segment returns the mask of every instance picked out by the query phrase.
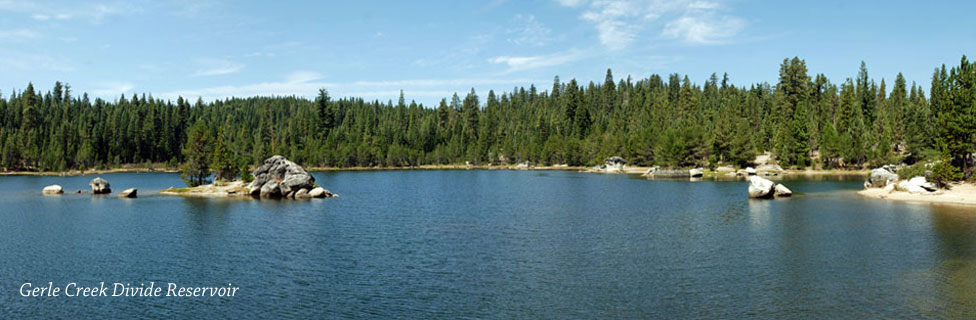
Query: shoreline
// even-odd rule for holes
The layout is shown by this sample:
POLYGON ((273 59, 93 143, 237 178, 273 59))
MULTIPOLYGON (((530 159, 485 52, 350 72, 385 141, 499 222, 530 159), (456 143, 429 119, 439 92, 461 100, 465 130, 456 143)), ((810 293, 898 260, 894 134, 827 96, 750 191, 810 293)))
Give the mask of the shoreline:
MULTIPOLYGON (((591 171, 592 167, 560 165, 538 166, 520 167, 516 165, 476 165, 455 164, 451 165, 428 165, 400 167, 309 167, 305 170, 312 172, 372 171, 396 171, 401 170, 405 171, 420 170, 494 170, 557 171, 575 171, 587 173, 610 174, 632 174, 641 175, 652 167, 642 166, 624 166, 623 172, 607 172, 591 171)), ((180 169, 163 167, 143 168, 123 168, 116 168, 89 170, 70 170, 61 172, 55 171, 0 171, 0 176, 76 176, 111 173, 179 173, 180 169)), ((802 170, 788 169, 776 173, 782 175, 816 176, 823 175, 854 175, 866 176, 871 169, 845 170, 832 169, 828 170, 802 170)), ((705 177, 711 177, 724 178, 727 173, 705 169, 704 173, 705 177)))
POLYGON ((109 173, 177 173, 181 171, 179 169, 161 168, 113 168, 109 169, 81 170, 55 171, 0 171, 0 176, 59 176, 63 177, 74 176, 93 175, 109 173))
POLYGON ((933 194, 915 194, 903 191, 886 191, 882 188, 874 188, 858 191, 857 194, 867 199, 920 203, 976 206, 976 183, 952 183, 949 190, 941 189, 933 194))

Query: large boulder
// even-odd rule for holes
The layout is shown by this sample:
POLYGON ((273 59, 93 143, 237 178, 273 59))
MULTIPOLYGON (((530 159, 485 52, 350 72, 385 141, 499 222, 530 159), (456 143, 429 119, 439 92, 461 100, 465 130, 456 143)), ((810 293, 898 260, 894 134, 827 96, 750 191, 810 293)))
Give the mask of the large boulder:
POLYGON ((750 176, 749 179, 748 193, 750 198, 769 198, 774 196, 774 192, 775 184, 771 181, 767 179, 757 176, 750 176))
POLYGON ((886 186, 887 184, 898 180, 899 178, 896 172, 896 167, 892 165, 886 165, 879 168, 873 169, 870 173, 866 182, 865 183, 865 188, 881 188, 886 186))
POLYGON ((918 176, 919 177, 914 177, 906 181, 902 181, 898 183, 895 189, 901 191, 917 194, 925 194, 937 191, 937 188, 926 180, 924 177, 918 176))
POLYGON ((106 194, 111 193, 110 185, 108 181, 99 177, 95 177, 89 184, 93 194, 106 194))
POLYGON ((265 160, 253 173, 254 179, 248 188, 252 193, 257 192, 262 196, 273 197, 278 197, 296 192, 301 189, 313 189, 315 179, 300 166, 280 155, 275 155, 265 160))
POLYGON ((689 175, 694 178, 703 176, 703 170, 696 168, 694 168, 689 170, 689 175))
POLYGON ((748 167, 744 170, 746 174, 751 176, 752 175, 756 175, 757 170, 751 167, 748 167))
POLYGON ((137 198, 137 189, 135 188, 131 188, 123 191, 119 193, 119 197, 132 198, 137 198))
POLYGON ((48 195, 52 195, 63 194, 63 188, 59 185, 49 185, 51 186, 47 186, 42 189, 42 194, 48 195))
POLYGON ((917 176, 910 179, 909 179, 908 183, 919 186, 927 191, 932 192, 937 191, 937 188, 932 183, 928 182, 926 178, 921 176, 917 176))

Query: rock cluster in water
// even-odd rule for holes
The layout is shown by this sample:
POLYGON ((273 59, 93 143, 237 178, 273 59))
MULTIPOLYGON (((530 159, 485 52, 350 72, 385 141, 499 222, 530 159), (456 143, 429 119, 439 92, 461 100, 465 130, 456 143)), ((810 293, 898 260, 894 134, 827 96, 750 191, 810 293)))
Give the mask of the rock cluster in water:
POLYGON ((767 179, 757 176, 750 176, 749 179, 748 193, 750 198, 763 198, 784 197, 788 197, 792 195, 792 191, 784 185, 775 183, 767 179))
POLYGON ((253 173, 254 179, 249 186, 249 193, 253 196, 269 197, 274 198, 280 197, 289 198, 317 198, 332 197, 331 193, 324 189, 314 186, 315 179, 300 166, 280 155, 275 155, 265 160, 253 173))

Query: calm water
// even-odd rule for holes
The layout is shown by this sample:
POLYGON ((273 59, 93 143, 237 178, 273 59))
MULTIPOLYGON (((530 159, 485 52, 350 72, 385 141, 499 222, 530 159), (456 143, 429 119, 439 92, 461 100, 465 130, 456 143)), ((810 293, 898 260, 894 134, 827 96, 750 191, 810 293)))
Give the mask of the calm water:
POLYGON ((116 191, 137 186, 142 197, 135 199, 70 194, 86 186, 91 177, 0 177, 0 318, 31 316, 72 318, 76 316, 147 317, 191 316, 254 317, 268 313, 287 318, 824 318, 976 318, 976 208, 897 203, 861 199, 851 192, 862 185, 858 180, 786 181, 798 195, 786 200, 747 200, 745 182, 651 181, 624 176, 553 172, 477 171, 386 171, 316 173, 317 182, 340 194, 341 198, 310 201, 267 201, 181 198, 155 195, 150 192, 182 184, 177 174, 103 174, 116 191), (25 282, 43 285, 50 281, 61 286, 74 281, 80 284, 172 282, 187 286, 240 286, 233 298, 119 297, 20 297, 19 288, 25 282), (40 189, 56 182, 70 192, 61 197, 41 196, 40 189))

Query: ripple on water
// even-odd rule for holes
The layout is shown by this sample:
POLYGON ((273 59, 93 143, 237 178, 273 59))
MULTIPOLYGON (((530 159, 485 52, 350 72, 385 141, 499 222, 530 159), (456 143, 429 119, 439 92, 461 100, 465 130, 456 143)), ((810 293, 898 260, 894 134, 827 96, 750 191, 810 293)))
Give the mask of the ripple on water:
POLYGON ((159 196, 151 191, 182 185, 177 174, 106 174, 113 187, 139 187, 142 197, 132 200, 71 194, 43 198, 38 191, 45 185, 59 183, 69 191, 85 188, 90 177, 0 177, 0 287, 17 288, 24 282, 171 282, 191 286, 240 285, 239 295, 230 299, 191 298, 27 299, 10 290, 0 290, 0 314, 11 317, 69 317, 75 313, 107 317, 253 317, 270 313, 281 318, 795 318, 973 318, 976 314, 976 216, 971 209, 863 200, 851 191, 861 188, 859 179, 784 180, 797 195, 783 200, 748 200, 744 181, 686 181, 631 179, 627 176, 551 171, 437 171, 315 172, 317 182, 342 194, 341 198, 311 201, 240 201, 159 196))

